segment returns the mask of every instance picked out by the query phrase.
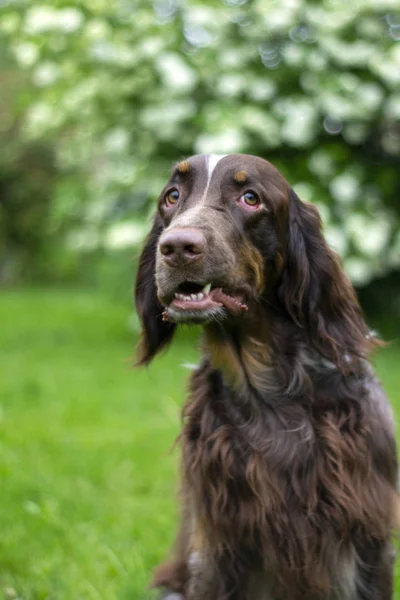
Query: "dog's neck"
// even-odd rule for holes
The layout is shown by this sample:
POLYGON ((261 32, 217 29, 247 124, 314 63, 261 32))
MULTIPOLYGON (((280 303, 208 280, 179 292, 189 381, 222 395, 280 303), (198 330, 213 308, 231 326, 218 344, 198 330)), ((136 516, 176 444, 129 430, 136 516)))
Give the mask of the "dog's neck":
POLYGON ((258 396, 262 395, 265 399, 284 398, 289 400, 294 397, 310 395, 317 382, 332 377, 340 377, 340 372, 336 366, 312 348, 306 339, 304 331, 276 310, 270 310, 260 304, 253 308, 245 318, 227 324, 209 324, 205 328, 203 349, 213 368, 220 371, 227 386, 246 396, 251 392, 258 396))
POLYGON ((222 324, 210 324, 205 327, 204 350, 214 368, 220 370, 227 385, 240 392, 247 391, 251 389, 268 394, 280 394, 292 391, 294 386, 299 384, 300 377, 305 384, 308 377, 305 370, 298 360, 301 346, 300 339, 296 340, 296 332, 283 327, 280 319, 275 316, 266 319, 265 308, 258 306, 253 309, 248 317, 226 325, 222 324), (290 372, 284 370, 282 359, 285 355, 285 364, 290 367, 290 372), (279 349, 274 341, 279 339, 279 349))
POLYGON ((212 366, 221 371, 227 384, 236 389, 244 389, 249 386, 261 389, 265 386, 270 365, 269 349, 267 341, 262 335, 254 336, 248 331, 241 333, 238 328, 228 328, 212 325, 205 327, 204 346, 205 353, 209 358, 212 366))

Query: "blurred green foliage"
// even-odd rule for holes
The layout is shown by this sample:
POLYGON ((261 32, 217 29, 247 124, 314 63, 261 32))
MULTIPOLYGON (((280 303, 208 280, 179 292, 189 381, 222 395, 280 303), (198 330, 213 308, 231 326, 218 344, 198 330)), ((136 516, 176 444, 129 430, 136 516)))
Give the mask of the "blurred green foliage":
MULTIPOLYGON (((8 105, 0 136, 7 136, 18 121, 17 137, 19 145, 50 143, 59 175, 56 184, 49 183, 51 228, 66 252, 78 254, 135 246, 147 230, 143 219, 150 212, 173 161, 197 152, 248 152, 266 157, 281 169, 303 199, 315 202, 321 210, 329 240, 345 259, 345 266, 356 285, 400 267, 399 199, 400 193, 400 16, 398 0, 326 0, 322 2, 255 0, 195 1, 186 0, 64 0, 46 1, 10 0, 1 5, 0 36, 7 55, 7 70, 13 69, 22 82, 13 102, 8 105)), ((56 256, 71 265, 60 250, 56 256)))

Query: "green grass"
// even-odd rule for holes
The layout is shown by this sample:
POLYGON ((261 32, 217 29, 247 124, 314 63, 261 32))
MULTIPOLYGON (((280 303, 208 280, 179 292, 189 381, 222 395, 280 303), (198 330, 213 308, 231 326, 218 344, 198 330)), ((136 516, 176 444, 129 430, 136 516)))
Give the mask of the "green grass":
MULTIPOLYGON (((2 292, 0 299, 0 478, 0 599, 5 600, 16 598, 27 600, 143 600, 151 596, 145 590, 153 566, 163 555, 174 536, 177 453, 168 452, 179 429, 179 408, 182 401, 187 373, 180 363, 195 361, 197 357, 194 340, 183 337, 149 369, 138 371, 131 368, 135 338, 128 330, 129 307, 82 292, 43 290, 2 292)), ((400 357, 400 345, 396 343, 380 353, 376 360, 377 369, 391 398, 394 409, 400 412, 400 389, 397 382, 400 357)))

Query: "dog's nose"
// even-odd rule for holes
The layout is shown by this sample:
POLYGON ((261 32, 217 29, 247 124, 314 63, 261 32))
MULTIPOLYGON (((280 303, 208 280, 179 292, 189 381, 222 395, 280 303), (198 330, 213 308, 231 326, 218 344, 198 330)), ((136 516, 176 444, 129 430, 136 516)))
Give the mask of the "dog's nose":
POLYGON ((176 228, 167 232, 161 237, 160 244, 160 250, 163 256, 164 261, 169 265, 173 267, 185 266, 200 259, 204 253, 206 245, 206 238, 200 230, 192 228, 176 228))

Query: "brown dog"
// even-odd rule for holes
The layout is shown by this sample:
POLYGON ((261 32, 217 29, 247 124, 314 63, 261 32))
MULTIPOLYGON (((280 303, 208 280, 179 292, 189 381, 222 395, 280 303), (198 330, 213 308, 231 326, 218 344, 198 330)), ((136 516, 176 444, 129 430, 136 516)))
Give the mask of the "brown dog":
POLYGON ((204 360, 192 376, 189 400, 183 410, 182 454, 182 522, 173 558, 157 570, 154 585, 164 589, 164 598, 194 600, 389 600, 392 596, 393 553, 390 540, 398 506, 396 449, 391 410, 367 359, 369 352, 378 342, 368 331, 351 285, 343 271, 339 259, 325 242, 317 209, 300 201, 282 175, 269 162, 254 156, 236 154, 227 156, 194 156, 176 165, 159 199, 157 215, 141 256, 136 289, 137 308, 143 327, 138 363, 147 364, 172 338, 177 323, 195 322, 204 324, 204 360))

